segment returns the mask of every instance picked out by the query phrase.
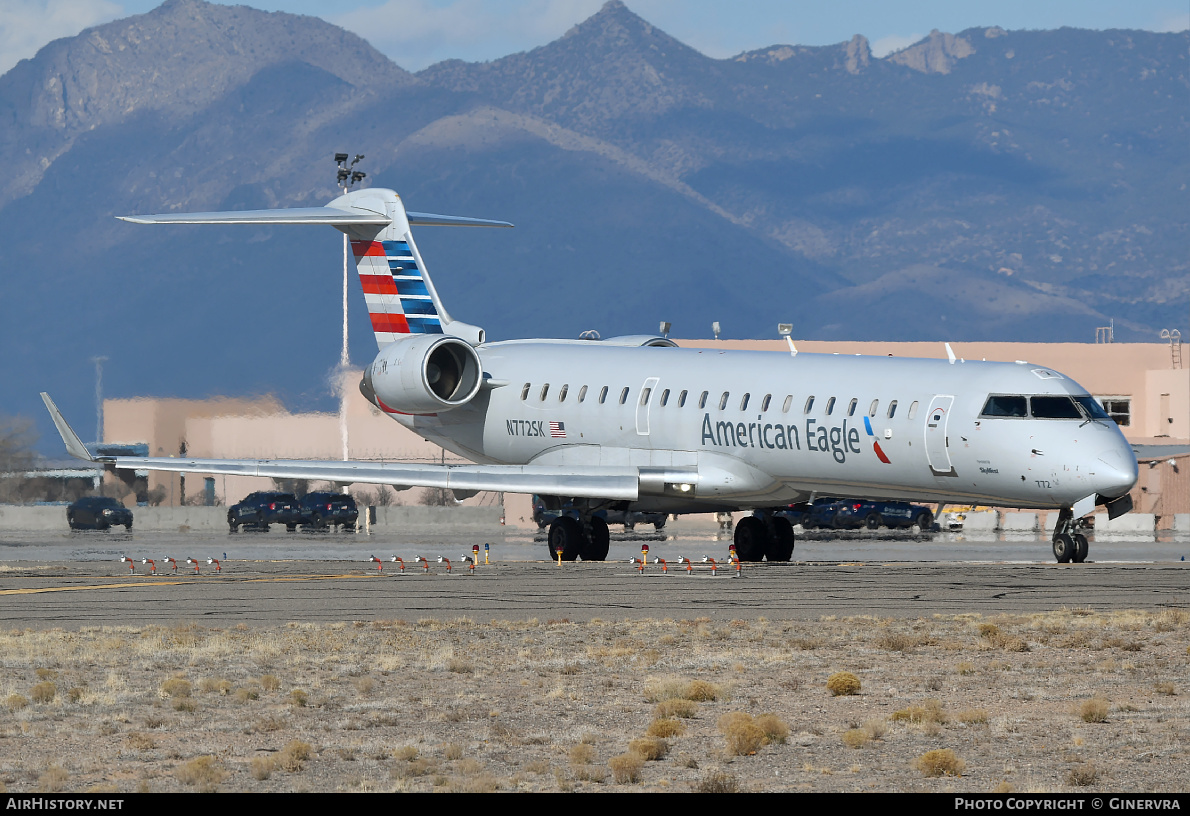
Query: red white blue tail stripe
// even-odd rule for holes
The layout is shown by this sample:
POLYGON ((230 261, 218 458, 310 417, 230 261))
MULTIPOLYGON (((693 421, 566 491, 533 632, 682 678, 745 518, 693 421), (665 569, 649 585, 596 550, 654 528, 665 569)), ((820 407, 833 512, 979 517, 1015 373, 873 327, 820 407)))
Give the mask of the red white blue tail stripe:
POLYGON ((419 265, 416 251, 410 240, 360 241, 351 241, 358 272, 377 342, 382 347, 404 335, 426 333, 443 334, 442 322, 419 265))

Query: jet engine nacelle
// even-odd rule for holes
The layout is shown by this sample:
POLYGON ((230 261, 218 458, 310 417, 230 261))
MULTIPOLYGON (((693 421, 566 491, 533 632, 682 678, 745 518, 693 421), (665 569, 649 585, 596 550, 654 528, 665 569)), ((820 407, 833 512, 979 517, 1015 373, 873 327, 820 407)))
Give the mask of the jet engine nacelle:
POLYGON ((477 352, 466 340, 447 335, 418 334, 397 340, 384 347, 364 373, 360 388, 366 398, 383 410, 412 414, 438 413, 465 405, 476 395, 482 383, 482 368, 477 352))

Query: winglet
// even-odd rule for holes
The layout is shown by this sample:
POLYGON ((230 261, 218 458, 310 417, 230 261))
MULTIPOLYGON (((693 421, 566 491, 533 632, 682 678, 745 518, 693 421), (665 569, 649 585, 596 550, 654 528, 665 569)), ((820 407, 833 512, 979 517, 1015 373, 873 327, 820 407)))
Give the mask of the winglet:
POLYGON ((67 422, 47 392, 41 392, 41 396, 54 423, 65 444, 67 451, 72 457, 88 461, 95 461, 93 457, 67 422))

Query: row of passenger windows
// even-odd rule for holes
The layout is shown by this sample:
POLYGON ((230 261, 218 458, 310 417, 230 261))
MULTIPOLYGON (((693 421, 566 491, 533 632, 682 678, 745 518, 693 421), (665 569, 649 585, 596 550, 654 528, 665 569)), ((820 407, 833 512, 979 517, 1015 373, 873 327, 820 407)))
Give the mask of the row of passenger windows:
MULTIPOLYGON (((682 389, 675 397, 670 389, 664 389, 660 394, 659 407, 667 407, 672 397, 679 408, 685 407, 689 392, 682 389)), ((835 397, 829 397, 825 403, 824 415, 833 416, 838 401, 835 397)), ((718 401, 719 411, 727 410, 731 401, 730 392, 724 391, 718 401)), ((653 388, 642 388, 638 404, 643 407, 649 403, 653 388)), ((772 404, 773 394, 766 394, 760 401, 760 412, 768 412, 772 404)), ((880 408, 880 400, 873 399, 867 409, 868 417, 876 417, 880 408)), ((740 399, 738 406, 740 411, 747 411, 751 401, 751 393, 744 393, 740 399)), ((859 404, 858 398, 852 398, 846 408, 846 416, 851 417, 855 415, 859 404)), ((893 400, 888 403, 885 413, 886 418, 891 419, 896 415, 898 400, 893 400)), ((547 383, 541 386, 538 396, 538 401, 545 402, 549 396, 551 385, 547 383)), ((557 392, 557 401, 565 402, 569 393, 569 384, 563 384, 557 392)), ((630 395, 630 387, 623 387, 618 396, 618 402, 621 406, 627 403, 630 395)), ((789 413, 793 405, 794 395, 786 395, 782 404, 782 413, 789 413)), ((698 398, 697 405, 700 410, 705 409, 710 395, 708 391, 702 391, 698 398)), ((809 396, 804 404, 803 413, 809 415, 814 408, 816 396, 809 396)), ((598 404, 605 404, 609 394, 609 386, 602 386, 598 396, 598 404)), ((588 386, 584 385, 578 390, 576 401, 583 404, 588 394, 588 386)), ((521 394, 521 401, 528 401, 533 385, 525 382, 521 394)), ((919 402, 914 401, 908 409, 908 419, 915 419, 919 402)))

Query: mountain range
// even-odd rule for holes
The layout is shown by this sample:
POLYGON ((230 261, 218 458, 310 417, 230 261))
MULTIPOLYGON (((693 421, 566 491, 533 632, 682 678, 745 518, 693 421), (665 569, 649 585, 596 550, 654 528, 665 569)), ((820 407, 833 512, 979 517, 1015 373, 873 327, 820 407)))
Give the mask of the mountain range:
MULTIPOLYGON (((820 339, 1093 341, 1096 328, 1114 322, 1117 340, 1157 340, 1161 328, 1188 330, 1190 283, 1186 206, 1190 34, 1087 30, 939 32, 880 60, 861 34, 834 46, 776 45, 723 60, 709 58, 654 27, 616 0, 551 44, 485 63, 444 62, 409 74, 358 37, 319 19, 188 0, 170 0, 154 10, 53 42, 0 77, 0 269, 4 277, 0 315, 0 413, 36 416, 49 451, 56 440, 35 394, 49 389, 70 416, 91 416, 95 355, 107 356, 103 385, 108 396, 278 393, 296 408, 329 408, 340 333, 341 242, 331 229, 134 226, 113 218, 131 213, 313 205, 335 196, 333 152, 364 153, 365 184, 395 188, 412 210, 510 220, 516 230, 419 230, 420 248, 454 317, 486 327, 490 338, 655 332, 660 320, 672 321, 674 337, 705 337, 719 320, 725 337, 773 337, 778 322, 794 323, 794 336, 820 339)), ((363 365, 376 351, 357 290, 352 296, 352 357, 363 365)))

